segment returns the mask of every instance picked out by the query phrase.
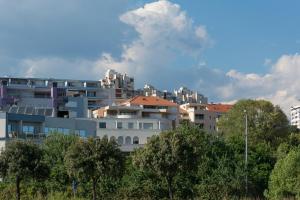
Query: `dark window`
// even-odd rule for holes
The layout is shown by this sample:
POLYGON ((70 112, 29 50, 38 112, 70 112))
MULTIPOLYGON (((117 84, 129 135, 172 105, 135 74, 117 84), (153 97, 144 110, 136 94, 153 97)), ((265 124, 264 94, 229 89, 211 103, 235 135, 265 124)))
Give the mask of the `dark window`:
POLYGON ((100 122, 99 124, 99 128, 101 128, 105 129, 106 127, 106 122, 100 122))
POLYGON ((204 118, 204 114, 195 114, 195 119, 199 120, 203 120, 204 118))

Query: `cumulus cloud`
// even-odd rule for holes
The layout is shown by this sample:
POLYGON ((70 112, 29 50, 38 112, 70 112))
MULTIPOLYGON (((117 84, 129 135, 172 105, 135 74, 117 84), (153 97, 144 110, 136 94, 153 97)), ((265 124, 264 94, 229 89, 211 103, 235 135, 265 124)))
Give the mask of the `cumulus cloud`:
POLYGON ((126 73, 135 78, 137 87, 142 87, 144 83, 150 83, 161 89, 173 89, 181 85, 187 86, 200 91, 206 95, 212 100, 226 102, 233 102, 238 99, 242 98, 265 99, 270 100, 274 103, 279 105, 288 113, 290 106, 298 104, 298 94, 300 82, 299 76, 300 72, 300 57, 298 54, 292 55, 283 55, 277 61, 265 60, 265 65, 270 66, 270 71, 266 74, 260 74, 252 73, 246 74, 233 69, 228 72, 224 72, 221 70, 209 68, 207 64, 200 58, 202 51, 211 46, 212 42, 204 25, 197 25, 178 4, 172 3, 166 0, 161 0, 155 2, 146 4, 142 7, 126 12, 120 16, 119 20, 124 24, 133 29, 136 33, 136 37, 130 42, 124 42, 119 56, 109 52, 104 52, 99 58, 80 58, 52 56, 27 58, 22 60, 19 64, 19 74, 34 77, 48 77, 90 79, 100 79, 103 75, 106 69, 113 68, 120 72, 126 73))
POLYGON ((234 70, 229 71, 226 76, 228 83, 222 86, 216 87, 216 92, 220 94, 221 99, 228 100, 243 98, 264 99, 270 100, 275 104, 280 105, 284 109, 286 113, 289 113, 289 109, 291 106, 299 104, 299 97, 300 81, 299 77, 300 71, 300 55, 297 54, 293 55, 285 55, 281 56, 278 60, 272 67, 269 73, 263 75, 255 74, 246 74, 238 72, 234 70))
POLYGON ((138 37, 130 43, 123 46, 123 51, 120 58, 113 57, 108 53, 103 54, 97 64, 95 71, 98 67, 100 71, 105 67, 110 67, 122 72, 126 72, 136 77, 139 86, 145 82, 151 82, 156 85, 163 85, 168 88, 180 83, 176 80, 183 69, 189 70, 185 64, 179 62, 190 60, 192 65, 196 63, 203 49, 211 43, 205 27, 201 26, 195 25, 191 18, 187 16, 186 12, 182 11, 179 5, 165 0, 161 0, 153 3, 146 4, 142 7, 128 12, 120 16, 120 20, 133 28, 138 33, 138 37), (167 81, 162 84, 162 79, 167 81))

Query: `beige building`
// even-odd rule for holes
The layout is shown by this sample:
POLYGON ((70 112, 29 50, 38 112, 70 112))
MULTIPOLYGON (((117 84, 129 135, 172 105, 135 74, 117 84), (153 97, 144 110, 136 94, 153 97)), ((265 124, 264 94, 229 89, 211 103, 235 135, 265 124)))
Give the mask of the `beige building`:
POLYGON ((201 128, 205 130, 215 132, 213 131, 218 131, 217 123, 219 118, 225 113, 229 111, 231 109, 232 105, 222 104, 204 104, 192 103, 188 103, 186 104, 180 105, 180 117, 181 121, 189 121, 197 125, 201 128))

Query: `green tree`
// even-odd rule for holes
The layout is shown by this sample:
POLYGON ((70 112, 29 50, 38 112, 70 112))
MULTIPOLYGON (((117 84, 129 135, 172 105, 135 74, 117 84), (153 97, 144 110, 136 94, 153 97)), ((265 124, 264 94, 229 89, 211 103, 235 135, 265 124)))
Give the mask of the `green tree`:
POLYGON ((268 101, 262 100, 239 100, 233 107, 230 111, 219 119, 218 126, 223 134, 228 137, 235 135, 243 136, 245 131, 245 115, 247 114, 248 121, 249 143, 255 144, 263 142, 268 143, 275 149, 279 146, 278 145, 287 139, 290 132, 289 122, 286 116, 283 112, 279 107, 274 105, 268 101))
POLYGON ((113 178, 121 178, 123 171, 123 155, 118 147, 117 143, 114 141, 108 141, 107 137, 100 139, 96 139, 90 138, 86 140, 81 139, 71 146, 68 151, 65 158, 68 173, 71 177, 75 177, 79 180, 87 180, 92 182, 92 189, 93 199, 96 200, 97 183, 102 180, 108 177, 113 178))
POLYGON ((270 177, 269 186, 269 190, 266 195, 269 199, 275 199, 273 200, 289 198, 294 199, 300 199, 300 150, 298 147, 297 149, 293 149, 288 153, 286 157, 283 158, 278 160, 274 168, 270 177))
POLYGON ((64 158, 69 147, 77 141, 80 138, 74 135, 66 135, 58 133, 53 133, 48 136, 44 141, 42 147, 45 152, 45 161, 50 168, 50 174, 49 179, 47 182, 47 188, 51 188, 52 192, 57 191, 65 192, 67 190, 67 186, 71 184, 72 180, 69 178, 66 167, 64 162, 64 158))
POLYGON ((49 173, 49 169, 47 165, 43 161, 43 152, 38 145, 27 141, 14 141, 9 143, 3 152, 1 152, 0 159, 0 165, 1 173, 2 177, 14 179, 16 188, 16 199, 19 200, 20 198, 20 185, 21 181, 28 178, 32 178, 37 180, 46 178, 49 173))
POLYGON ((225 141, 229 147, 234 154, 233 160, 235 163, 235 170, 233 176, 233 188, 236 190, 233 192, 239 196, 244 196, 246 191, 245 190, 245 178, 246 172, 248 175, 248 196, 257 197, 263 197, 263 193, 266 188, 267 190, 269 176, 274 166, 276 159, 273 151, 269 144, 265 143, 251 144, 248 148, 248 166, 246 171, 245 166, 245 143, 244 139, 240 136, 232 136, 225 141))
POLYGON ((185 131, 190 133, 190 135, 184 134, 184 128, 180 128, 173 131, 162 132, 159 136, 153 136, 149 142, 145 146, 145 148, 136 151, 133 156, 133 164, 146 173, 149 173, 164 180, 167 186, 169 199, 173 199, 175 195, 175 190, 176 180, 184 178, 188 178, 192 174, 196 174, 198 163, 199 153, 198 149, 199 145, 192 145, 197 143, 190 138, 196 139, 203 133, 197 132, 197 135, 193 135, 190 131, 194 129, 192 129, 185 131))
POLYGON ((203 154, 198 168, 198 178, 199 180, 197 184, 198 196, 201 199, 229 199, 232 195, 236 195, 236 184, 242 175, 238 173, 237 163, 234 158, 234 153, 231 148, 227 145, 223 139, 218 137, 210 137, 207 142, 207 146, 206 150, 203 154))

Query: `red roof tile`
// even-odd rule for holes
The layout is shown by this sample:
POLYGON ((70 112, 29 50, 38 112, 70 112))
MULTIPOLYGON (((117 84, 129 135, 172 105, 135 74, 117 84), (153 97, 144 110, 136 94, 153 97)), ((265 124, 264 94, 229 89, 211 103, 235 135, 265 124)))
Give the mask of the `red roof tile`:
POLYGON ((221 112, 225 113, 223 112, 228 112, 233 106, 234 105, 224 104, 207 104, 207 109, 210 111, 219 112, 221 112))
POLYGON ((129 103, 132 105, 145 105, 162 106, 171 106, 175 107, 179 105, 177 104, 172 102, 165 99, 159 98, 160 97, 146 96, 137 96, 133 98, 128 100, 128 104, 129 103))

